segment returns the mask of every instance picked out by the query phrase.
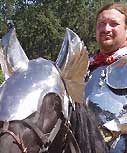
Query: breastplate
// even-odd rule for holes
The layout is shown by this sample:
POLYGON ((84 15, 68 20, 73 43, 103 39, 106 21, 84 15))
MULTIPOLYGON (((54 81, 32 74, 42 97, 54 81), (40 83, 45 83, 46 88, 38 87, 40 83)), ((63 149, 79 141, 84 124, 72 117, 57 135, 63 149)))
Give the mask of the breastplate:
MULTIPOLYGON (((125 58, 122 58, 116 62, 108 66, 102 66, 91 72, 88 82, 85 88, 85 96, 86 104, 95 117, 98 125, 106 125, 109 123, 115 123, 118 121, 119 126, 112 129, 112 127, 108 126, 109 129, 115 131, 116 129, 119 130, 119 127, 122 129, 122 126, 127 124, 127 97, 127 78, 126 80, 127 72, 127 57, 123 57, 125 58)), ((121 144, 126 144, 124 140, 123 143, 118 143, 120 147, 116 146, 116 147, 120 148, 121 144)), ((125 132, 126 134, 127 128, 127 127, 125 126, 125 132)), ((120 141, 122 141, 123 137, 121 137, 120 141)), ((123 145, 122 150, 124 146, 125 149, 125 145, 123 145)))

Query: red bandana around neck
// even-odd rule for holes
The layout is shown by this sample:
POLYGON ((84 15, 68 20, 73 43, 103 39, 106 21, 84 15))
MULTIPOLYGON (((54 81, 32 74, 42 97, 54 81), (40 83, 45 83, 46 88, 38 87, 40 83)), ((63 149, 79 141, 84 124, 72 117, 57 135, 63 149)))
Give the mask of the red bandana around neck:
POLYGON ((108 65, 111 64, 120 58, 126 55, 127 55, 127 48, 126 47, 122 49, 120 49, 117 51, 109 54, 105 54, 101 53, 100 52, 96 54, 93 56, 93 60, 91 61, 90 62, 90 66, 89 66, 92 70, 100 66, 108 65))

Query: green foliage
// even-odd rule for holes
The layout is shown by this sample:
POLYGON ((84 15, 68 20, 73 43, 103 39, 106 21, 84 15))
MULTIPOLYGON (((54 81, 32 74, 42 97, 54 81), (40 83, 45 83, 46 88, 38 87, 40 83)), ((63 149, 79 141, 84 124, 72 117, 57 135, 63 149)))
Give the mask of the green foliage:
POLYGON ((4 80, 2 70, 0 68, 0 84, 2 84, 4 80))
MULTIPOLYGON (((1 10, 0 17, 0 31, 2 34, 6 32, 7 28, 3 21, 5 17, 10 17, 12 18, 16 28, 18 37, 22 46, 26 52, 29 58, 35 58, 41 56, 50 59, 55 60, 60 49, 65 31, 66 27, 68 27, 77 33, 81 38, 84 42, 90 52, 98 48, 95 39, 95 25, 96 23, 95 19, 97 10, 106 3, 118 1, 118 0, 97 0, 96 1, 90 0, 33 0, 0 0, 0 6, 1 10)), ((120 0, 118 2, 127 2, 124 0, 120 0)))
POLYGON ((21 42, 23 47, 30 58, 33 58, 33 56, 41 56, 54 59, 53 58, 56 56, 58 49, 58 44, 60 44, 63 37, 63 29, 60 24, 59 21, 59 19, 54 16, 53 11, 49 8, 44 7, 46 6, 41 6, 39 5, 35 7, 35 5, 28 5, 30 6, 26 9, 21 9, 23 8, 18 9, 15 15, 14 20, 16 26, 17 32, 19 37, 18 37, 21 42))

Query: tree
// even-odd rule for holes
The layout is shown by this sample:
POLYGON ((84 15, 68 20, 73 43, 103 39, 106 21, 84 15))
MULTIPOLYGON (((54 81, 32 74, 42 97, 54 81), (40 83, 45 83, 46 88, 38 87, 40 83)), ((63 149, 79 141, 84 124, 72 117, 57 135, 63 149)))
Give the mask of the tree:
POLYGON ((0 0, 0 38, 7 31, 7 27, 4 21, 9 18, 12 19, 16 28, 18 38, 24 50, 29 58, 44 57, 50 59, 55 60, 61 47, 66 27, 68 27, 77 33, 84 42, 87 47, 89 52, 95 51, 97 48, 95 37, 95 28, 96 22, 95 15, 99 8, 105 4, 110 2, 121 2, 125 4, 126 0, 95 0, 97 1, 91 0, 36 0, 0 0))

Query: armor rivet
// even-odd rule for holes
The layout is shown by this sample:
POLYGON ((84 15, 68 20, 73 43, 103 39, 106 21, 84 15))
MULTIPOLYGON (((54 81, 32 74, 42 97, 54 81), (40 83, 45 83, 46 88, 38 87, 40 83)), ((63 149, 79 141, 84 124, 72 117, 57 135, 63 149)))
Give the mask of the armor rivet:
POLYGON ((102 86, 104 85, 104 81, 100 78, 99 85, 102 86))
POLYGON ((106 71, 102 70, 101 75, 101 77, 105 77, 105 72, 106 71))

